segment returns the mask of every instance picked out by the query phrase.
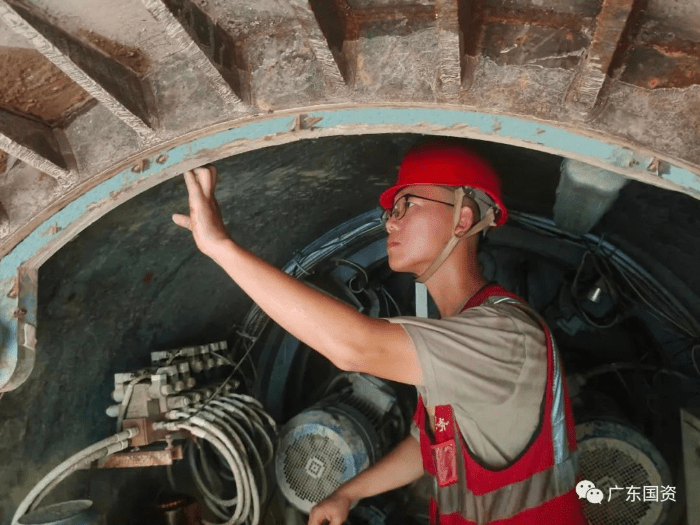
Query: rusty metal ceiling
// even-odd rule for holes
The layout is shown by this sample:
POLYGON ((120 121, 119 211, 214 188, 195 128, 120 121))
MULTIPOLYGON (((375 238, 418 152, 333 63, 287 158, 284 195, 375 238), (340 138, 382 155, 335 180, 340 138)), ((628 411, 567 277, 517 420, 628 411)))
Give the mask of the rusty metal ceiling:
POLYGON ((694 1, 628 0, 392 0, 231 1, 217 0, 122 0, 107 3, 96 0, 3 0, 0 5, 0 201, 4 210, 0 238, 4 254, 25 235, 49 207, 83 191, 97 175, 160 144, 216 124, 324 104, 447 104, 487 112, 517 115, 564 125, 640 147, 697 174, 700 170, 700 4, 694 1), (17 184, 17 177, 36 179, 36 184, 17 184))
MULTIPOLYGON (((197 164, 265 146, 322 136, 376 133, 430 133, 494 141, 575 158, 648 184, 700 196, 700 4, 693 0, 291 0, 61 0, 0 0, 0 255, 6 259, 0 265, 0 317, 23 316, 22 286, 34 297, 33 270, 90 223, 139 192, 197 164)), ((33 339, 27 324, 8 328, 9 338, 33 339)), ((18 357, 11 355, 10 371, 17 367, 18 357)), ((7 377, 0 377, 0 391, 7 385, 7 377)))

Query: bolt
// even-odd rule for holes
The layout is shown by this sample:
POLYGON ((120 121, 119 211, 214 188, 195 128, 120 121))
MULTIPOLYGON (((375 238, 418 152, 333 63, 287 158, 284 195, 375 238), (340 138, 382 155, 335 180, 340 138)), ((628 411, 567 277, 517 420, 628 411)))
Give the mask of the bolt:
POLYGON ((160 164, 164 164, 167 160, 168 159, 167 155, 162 154, 156 158, 156 162, 160 164))
POLYGON ((150 161, 147 159, 143 159, 140 163, 134 166, 131 171, 135 173, 139 173, 148 169, 150 165, 150 161))
POLYGON ((16 308, 13 313, 13 317, 18 318, 22 317, 27 314, 27 310, 24 308, 16 308))

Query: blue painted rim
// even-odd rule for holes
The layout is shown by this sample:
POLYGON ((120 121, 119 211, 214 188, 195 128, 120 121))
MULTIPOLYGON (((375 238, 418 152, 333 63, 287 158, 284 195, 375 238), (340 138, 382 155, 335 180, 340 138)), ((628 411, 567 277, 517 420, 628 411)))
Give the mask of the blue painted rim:
MULTIPOLYGON (((585 161, 618 172, 634 170, 640 173, 655 160, 655 156, 646 150, 637 150, 606 139, 602 136, 596 137, 560 126, 528 119, 459 109, 400 107, 368 107, 364 108, 334 108, 305 111, 297 110, 283 116, 274 116, 238 123, 224 129, 213 125, 211 133, 174 146, 166 145, 149 156, 145 169, 137 173, 129 166, 72 201, 37 227, 0 260, 0 281, 15 278, 22 264, 35 269, 42 264, 32 260, 40 253, 44 261, 86 227, 114 208, 114 195, 125 195, 127 200, 158 183, 177 175, 179 170, 190 169, 193 162, 202 163, 215 161, 237 153, 299 140, 324 136, 381 133, 414 133, 466 137, 540 150, 585 161), (299 115, 304 115, 308 122, 315 122, 309 130, 294 131, 299 115), (160 156, 168 156, 162 163, 154 161, 160 156), (85 226, 75 227, 80 219, 85 226), (245 141, 261 141, 251 145, 245 141), (236 141, 243 141, 237 150, 236 141)), ((17 322, 11 317, 18 300, 0 294, 1 344, 0 390, 9 380, 16 366, 17 354, 17 322)), ((700 175, 678 166, 667 164, 658 177, 681 191, 700 194, 700 175)), ((36 320, 36 311, 28 312, 25 317, 28 323, 36 320)), ((26 298, 34 311, 37 301, 26 298)))

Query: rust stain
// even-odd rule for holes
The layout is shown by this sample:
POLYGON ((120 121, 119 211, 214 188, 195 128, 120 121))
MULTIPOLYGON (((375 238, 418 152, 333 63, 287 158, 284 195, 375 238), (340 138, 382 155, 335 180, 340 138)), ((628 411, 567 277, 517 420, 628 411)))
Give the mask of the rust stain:
POLYGON ((50 236, 55 235, 60 231, 63 229, 56 223, 54 223, 54 224, 45 230, 40 234, 43 236, 50 236))
POLYGON ((0 69, 3 73, 0 77, 0 107, 19 114, 36 118, 49 124, 54 125, 90 103, 93 98, 39 52, 31 49, 0 47, 0 69))
POLYGON ((146 170, 150 167, 150 160, 146 158, 146 159, 141 160, 141 162, 133 167, 132 167, 131 171, 135 173, 140 173, 146 170))
POLYGON ((352 7, 347 0, 334 0, 328 4, 334 4, 324 9, 323 15, 334 17, 336 29, 342 33, 341 40, 349 41, 358 40, 363 27, 376 22, 385 22, 407 20, 412 22, 434 20, 436 15, 436 11, 434 5, 424 5, 420 4, 376 6, 363 8, 352 7))
POLYGON ((621 76, 622 81, 648 89, 675 88, 683 88, 693 85, 700 85, 700 56, 683 53, 677 54, 659 51, 656 46, 652 47, 637 46, 630 53, 628 62, 621 76))
POLYGON ((122 44, 109 39, 97 34, 92 31, 81 30, 77 34, 88 42, 94 47, 101 51, 117 62, 130 69, 136 73, 142 75, 148 72, 150 65, 149 61, 140 49, 122 44))
POLYGON ((166 450, 144 451, 133 451, 116 453, 108 457, 105 461, 103 468, 133 468, 170 465, 175 461, 183 458, 182 446, 177 446, 166 450))
POLYGON ((640 42, 669 57, 676 58, 687 56, 691 56, 700 57, 700 43, 682 39, 676 36, 659 37, 659 35, 653 35, 657 38, 651 38, 644 34, 640 39, 640 42))
POLYGON ((88 205, 87 210, 88 212, 92 212, 100 208, 104 205, 104 202, 100 201, 101 202, 90 203, 92 204, 88 205))
POLYGON ((359 9, 355 8, 350 8, 349 15, 355 22, 361 25, 376 21, 387 21, 408 19, 413 21, 418 20, 434 20, 436 13, 434 5, 425 5, 418 4, 414 5, 395 5, 371 7, 363 8, 359 9))
POLYGON ((152 281, 154 277, 154 274, 151 272, 149 272, 145 274, 143 279, 144 283, 148 283, 152 281))
POLYGON ((19 319, 24 317, 27 313, 27 310, 24 308, 18 308, 14 310, 13 314, 13 318, 19 319))
POLYGON ((291 131, 295 132, 302 130, 310 130, 314 129, 313 126, 322 120, 322 117, 309 117, 305 114, 299 114, 295 119, 291 131))
POLYGON ((7 297, 11 299, 15 299, 18 297, 19 293, 19 281, 17 277, 18 276, 13 276, 12 279, 12 285, 11 289, 7 295, 7 297))
POLYGON ((648 171, 654 174, 658 175, 660 166, 660 159, 656 158, 653 158, 649 165, 647 167, 647 171, 648 171))
POLYGON ((484 23, 510 24, 522 26, 527 25, 541 27, 565 29, 577 32, 584 28, 590 27, 593 23, 593 19, 577 14, 572 14, 557 12, 552 10, 532 8, 489 8, 484 10, 483 17, 484 23))

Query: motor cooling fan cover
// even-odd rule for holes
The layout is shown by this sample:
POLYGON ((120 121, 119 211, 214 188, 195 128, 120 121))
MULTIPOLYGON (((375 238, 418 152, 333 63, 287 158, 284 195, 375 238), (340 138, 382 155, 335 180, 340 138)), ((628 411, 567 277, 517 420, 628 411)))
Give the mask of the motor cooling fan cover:
POLYGON ((652 443, 641 434, 629 426, 609 421, 591 421, 576 426, 577 439, 580 456, 580 479, 591 481, 604 495, 604 500, 598 504, 583 501, 585 515, 591 525, 661 525, 668 513, 672 500, 662 501, 660 496, 657 501, 640 501, 629 495, 628 487, 637 487, 642 497, 645 486, 658 487, 671 485, 670 471, 664 459, 652 443), (618 490, 613 487, 623 488, 618 490))
POLYGON ((357 420, 342 411, 330 411, 326 409, 313 409, 301 413, 290 420, 282 431, 275 467, 277 480, 281 490, 289 502, 303 512, 308 513, 313 506, 338 488, 341 484, 369 466, 372 453, 368 438, 363 429, 359 429, 357 420))

